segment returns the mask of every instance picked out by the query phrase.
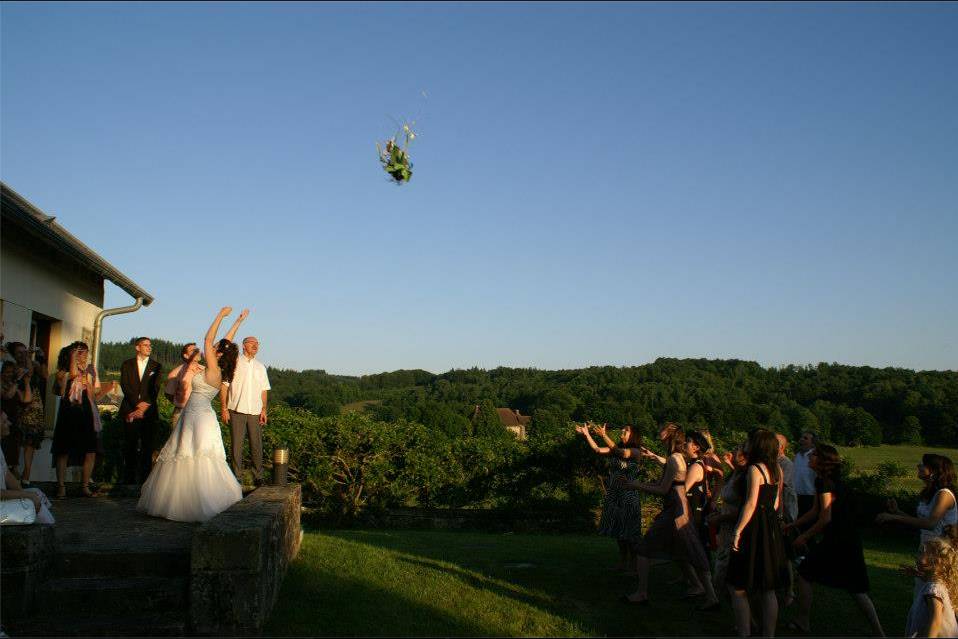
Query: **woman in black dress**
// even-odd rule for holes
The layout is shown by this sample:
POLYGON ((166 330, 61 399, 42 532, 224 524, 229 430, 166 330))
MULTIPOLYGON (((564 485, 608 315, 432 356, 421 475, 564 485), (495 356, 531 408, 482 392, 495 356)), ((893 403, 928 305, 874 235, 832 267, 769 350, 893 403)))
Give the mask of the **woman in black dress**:
POLYGON ((686 456, 689 461, 685 481, 686 494, 695 529, 708 557, 710 544, 710 536, 706 517, 711 513, 712 501, 710 470, 705 463, 705 456, 711 452, 711 443, 701 432, 691 430, 686 432, 686 456))
POLYGON ((664 497, 662 509, 636 548, 637 559, 638 589, 630 595, 622 597, 624 601, 634 604, 648 603, 648 576, 651 558, 671 559, 689 565, 702 585, 706 599, 698 610, 707 611, 717 610, 719 604, 713 588, 708 558, 695 530, 686 494, 685 482, 687 467, 685 456, 686 446, 685 433, 675 424, 669 423, 660 431, 659 436, 669 451, 669 458, 661 458, 645 448, 641 449, 643 456, 655 458, 666 465, 663 474, 658 483, 627 482, 624 486, 664 497))
POLYGON ((90 479, 97 452, 101 452, 99 414, 95 403, 98 396, 106 392, 98 383, 95 372, 88 362, 89 350, 84 342, 75 342, 60 351, 56 380, 60 398, 51 451, 55 461, 58 485, 57 498, 66 497, 65 476, 67 466, 82 465, 82 493, 88 497, 96 496, 89 488, 90 479))
POLYGON ((802 529, 811 523, 809 528, 795 539, 794 545, 799 548, 804 547, 814 534, 822 533, 821 541, 808 549, 806 557, 799 566, 798 595, 798 614, 790 624, 793 629, 808 633, 812 600, 812 583, 843 589, 850 593, 866 616, 875 636, 884 636, 874 605, 868 594, 870 584, 866 569, 861 539, 854 520, 855 507, 853 498, 840 479, 841 460, 836 448, 820 443, 809 456, 809 465, 816 473, 816 498, 812 509, 786 528, 802 529))
POLYGON ((779 445, 774 433, 762 428, 751 431, 745 450, 748 461, 745 496, 738 519, 732 533, 732 548, 726 578, 735 614, 737 631, 741 637, 749 636, 751 613, 749 599, 750 593, 762 597, 762 636, 774 636, 778 613, 776 590, 788 585, 788 570, 782 533, 776 512, 781 492, 781 472, 777 463, 779 445))

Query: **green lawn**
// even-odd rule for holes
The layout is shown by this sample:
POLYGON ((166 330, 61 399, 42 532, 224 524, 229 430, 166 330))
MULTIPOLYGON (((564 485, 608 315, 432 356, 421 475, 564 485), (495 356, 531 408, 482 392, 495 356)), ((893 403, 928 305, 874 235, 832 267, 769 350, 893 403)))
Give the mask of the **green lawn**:
MULTIPOLYGON (((331 530, 306 532, 300 555, 291 567, 264 635, 536 636, 733 635, 732 616, 727 603, 720 613, 698 614, 692 605, 678 600, 684 586, 670 583, 679 573, 673 564, 652 567, 649 607, 629 607, 616 599, 633 588, 633 578, 608 571, 617 557, 613 542, 602 537, 581 535, 530 535, 432 531, 331 530)), ((898 564, 911 561, 917 538, 867 534, 866 555, 872 581, 872 595, 888 634, 901 636, 912 597, 912 582, 896 573, 898 564)), ((835 635, 867 635, 867 625, 846 593, 819 588, 813 608, 813 631, 835 635)), ((790 635, 780 623, 782 636, 790 635)))
POLYGON ((909 470, 906 477, 896 479, 895 487, 914 492, 920 491, 923 483, 916 477, 916 467, 924 453, 934 453, 949 457, 954 462, 958 463, 958 449, 952 448, 935 448, 923 446, 895 445, 884 445, 875 447, 839 447, 840 454, 851 459, 854 463, 857 471, 866 471, 873 472, 881 462, 894 461, 901 463, 909 470))

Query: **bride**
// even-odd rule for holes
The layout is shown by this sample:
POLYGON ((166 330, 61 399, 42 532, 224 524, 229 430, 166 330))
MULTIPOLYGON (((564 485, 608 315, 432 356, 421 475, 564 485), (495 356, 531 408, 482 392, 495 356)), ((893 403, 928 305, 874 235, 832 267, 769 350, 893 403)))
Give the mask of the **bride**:
POLYGON ((208 520, 242 499, 242 489, 227 463, 220 426, 210 401, 218 394, 222 381, 232 381, 238 354, 238 347, 232 340, 242 322, 248 315, 248 309, 242 312, 226 336, 214 345, 215 336, 223 319, 232 312, 232 307, 223 307, 214 320, 205 337, 204 352, 207 365, 204 371, 196 373, 192 378, 189 399, 179 417, 174 429, 159 455, 150 474, 142 487, 137 509, 146 513, 176 521, 201 522, 208 520))

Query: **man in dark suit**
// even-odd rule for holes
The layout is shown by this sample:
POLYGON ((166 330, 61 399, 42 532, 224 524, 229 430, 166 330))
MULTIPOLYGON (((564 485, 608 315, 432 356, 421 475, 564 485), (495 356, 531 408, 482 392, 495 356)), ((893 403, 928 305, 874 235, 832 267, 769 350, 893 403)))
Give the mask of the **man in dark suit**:
POLYGON ((159 414, 157 401, 161 383, 161 364, 150 357, 152 350, 150 338, 140 337, 135 341, 136 357, 124 361, 121 367, 121 387, 123 398, 119 411, 124 427, 124 464, 123 481, 127 484, 143 483, 151 470, 154 441, 159 414))

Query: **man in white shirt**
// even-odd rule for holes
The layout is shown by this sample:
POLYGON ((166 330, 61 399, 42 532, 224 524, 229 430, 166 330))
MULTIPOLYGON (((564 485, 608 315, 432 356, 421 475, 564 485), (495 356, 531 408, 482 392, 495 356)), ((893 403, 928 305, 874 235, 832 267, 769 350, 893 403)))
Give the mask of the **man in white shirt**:
POLYGON ((775 436, 779 443, 779 450, 778 463, 782 473, 782 493, 780 507, 781 514, 787 524, 796 520, 798 515, 797 498, 794 487, 794 466, 792 461, 786 455, 788 441, 785 435, 780 433, 775 436))
POLYGON ((262 485, 263 470, 262 429, 267 424, 267 397, 270 386, 265 365, 255 359, 259 344, 255 337, 249 336, 242 341, 243 353, 238 357, 232 383, 223 382, 220 392, 222 421, 231 425, 233 467, 234 473, 239 481, 243 482, 243 449, 245 437, 249 435, 255 486, 262 485))
POLYGON ((816 472, 808 466, 809 457, 817 442, 817 436, 809 430, 802 433, 799 443, 799 450, 794 457, 793 486, 797 496, 798 516, 800 517, 813 507, 816 493, 815 488, 816 472))

